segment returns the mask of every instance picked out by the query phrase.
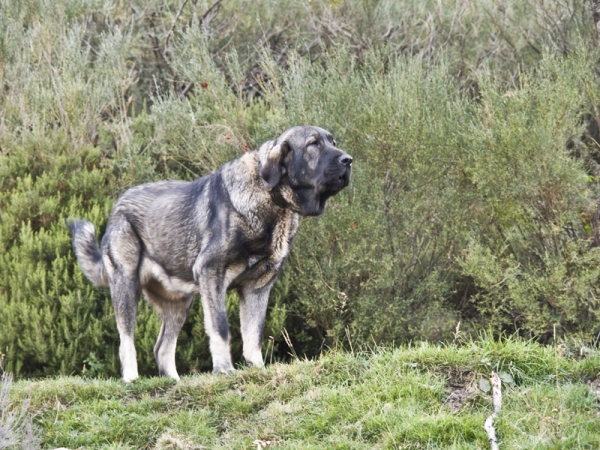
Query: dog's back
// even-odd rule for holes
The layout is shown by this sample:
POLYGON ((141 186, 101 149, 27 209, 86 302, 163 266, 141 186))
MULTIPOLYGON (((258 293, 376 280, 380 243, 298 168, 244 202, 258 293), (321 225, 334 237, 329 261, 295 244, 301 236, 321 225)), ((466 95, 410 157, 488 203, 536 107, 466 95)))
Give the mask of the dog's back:
MULTIPOLYGON (((180 181, 160 181, 140 185, 127 190, 119 199, 111 212, 102 244, 102 249, 98 245, 95 227, 91 222, 80 219, 68 219, 67 224, 72 234, 72 241, 79 265, 85 276, 95 285, 99 287, 108 287, 107 271, 103 261, 103 253, 110 253, 110 236, 119 235, 123 230, 124 226, 132 226, 136 235, 133 239, 146 240, 148 215, 158 210, 162 216, 165 210, 180 202, 185 201, 185 189, 192 183, 180 181)), ((119 251, 119 249, 112 249, 112 251, 119 251)))

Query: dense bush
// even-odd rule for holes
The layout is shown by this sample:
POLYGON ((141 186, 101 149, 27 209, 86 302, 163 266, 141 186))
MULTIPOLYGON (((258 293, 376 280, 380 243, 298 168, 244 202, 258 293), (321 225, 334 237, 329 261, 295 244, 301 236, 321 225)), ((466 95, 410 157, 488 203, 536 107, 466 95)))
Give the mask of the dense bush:
MULTIPOLYGON (((463 330, 518 331, 545 341, 557 331, 589 340, 598 331, 598 236, 596 142, 590 136, 581 140, 585 121, 598 115, 593 106, 600 104, 591 18, 584 2, 480 2, 312 1, 283 7, 277 2, 146 2, 128 5, 89 1, 4 0, 0 4, 0 184, 0 367, 21 376, 59 373, 118 374, 117 337, 108 292, 93 288, 76 266, 64 218, 78 216, 93 220, 101 235, 115 198, 133 184, 165 178, 193 179, 296 124, 316 124, 332 131, 341 146, 356 159, 353 184, 332 200, 324 216, 304 220, 286 269, 273 291, 265 342, 267 358, 285 358, 290 350, 280 334, 286 327, 296 353, 316 354, 325 346, 383 344, 418 339, 446 340, 459 321, 463 330)), ((177 357, 181 372, 207 369, 211 365, 198 301, 182 333, 177 357)), ((158 329, 158 319, 142 301, 136 336, 142 373, 155 374, 152 349, 158 329)), ((227 297, 233 334, 238 337, 236 295, 227 297)), ((234 354, 240 354, 239 340, 235 340, 234 354)))
POLYGON ((595 283, 599 275, 589 227, 590 187, 582 162, 569 156, 565 143, 578 134, 581 106, 586 103, 584 84, 594 77, 591 64, 584 53, 560 60, 548 55, 536 69, 522 74, 521 83, 505 89, 487 77, 479 77, 480 93, 476 100, 466 98, 453 82, 445 65, 426 70, 418 59, 398 60, 384 67, 377 54, 372 55, 363 68, 353 67, 352 57, 339 53, 325 69, 297 60, 282 74, 284 90, 280 101, 268 98, 276 117, 285 121, 280 127, 314 120, 335 131, 356 160, 355 183, 332 204, 329 213, 303 229, 291 262, 292 282, 289 305, 305 328, 307 324, 324 340, 346 338, 344 328, 359 342, 386 342, 422 338, 447 338, 459 319, 473 327, 492 326, 496 329, 517 329, 539 336, 552 331, 555 323, 570 333, 595 329, 598 307, 595 283))

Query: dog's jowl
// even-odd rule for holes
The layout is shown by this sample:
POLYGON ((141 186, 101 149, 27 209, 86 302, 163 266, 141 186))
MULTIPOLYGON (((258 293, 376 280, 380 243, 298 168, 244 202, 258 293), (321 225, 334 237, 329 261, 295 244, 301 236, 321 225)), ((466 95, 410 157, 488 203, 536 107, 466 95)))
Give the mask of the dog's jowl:
POLYGON ((128 382, 138 377, 134 333, 138 300, 141 292, 155 308, 162 321, 154 352, 160 375, 179 379, 175 364, 176 341, 194 299, 199 294, 201 298, 214 372, 228 373, 233 370, 229 346, 229 332, 225 302, 226 290, 237 289, 240 299, 240 316, 244 358, 249 365, 262 366, 261 342, 269 292, 288 254, 297 230, 300 216, 315 216, 323 213, 327 199, 347 186, 350 181, 352 158, 337 147, 331 133, 318 127, 300 126, 285 131, 281 136, 226 164, 213 173, 191 182, 165 181, 140 185, 125 192, 113 208, 100 248, 92 223, 78 219, 69 220, 74 249, 82 271, 91 282, 110 289, 120 340, 119 352, 123 379, 128 382))

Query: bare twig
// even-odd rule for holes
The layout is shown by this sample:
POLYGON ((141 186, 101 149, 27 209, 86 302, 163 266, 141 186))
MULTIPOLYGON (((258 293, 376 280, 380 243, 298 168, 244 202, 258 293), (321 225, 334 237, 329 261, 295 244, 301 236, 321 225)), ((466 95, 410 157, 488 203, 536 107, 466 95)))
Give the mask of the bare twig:
POLYGON ((597 32, 600 38, 600 0, 591 0, 590 3, 591 3, 592 15, 594 23, 596 27, 597 32))
POLYGON ((194 83, 193 82, 189 82, 185 87, 180 94, 181 97, 185 97, 189 91, 193 88, 194 83))
MULTIPOLYGON (((201 17, 200 22, 204 24, 206 30, 210 23, 210 22, 218 12, 218 8, 222 0, 215 0, 212 4, 201 17)), ((183 1, 177 13, 169 30, 166 35, 164 49, 163 54, 166 59, 168 52, 168 47, 170 38, 174 30, 178 20, 182 12, 188 1, 189 0, 183 0, 183 1)))
POLYGON ((181 5, 175 17, 171 27, 168 32, 165 40, 165 44, 163 54, 166 57, 168 49, 169 40, 172 33, 175 27, 179 17, 181 14, 188 0, 184 0, 181 5))
POLYGON ((208 34, 211 20, 215 17, 219 10, 220 6, 222 0, 215 0, 211 6, 206 10, 201 19, 201 23, 203 24, 206 34, 208 34))
POLYGON ((501 380, 497 373, 492 372, 490 379, 492 386, 493 413, 488 417, 484 423, 484 430, 485 430, 492 450, 499 450, 499 447, 494 427, 494 421, 500 412, 502 404, 501 387, 501 380))

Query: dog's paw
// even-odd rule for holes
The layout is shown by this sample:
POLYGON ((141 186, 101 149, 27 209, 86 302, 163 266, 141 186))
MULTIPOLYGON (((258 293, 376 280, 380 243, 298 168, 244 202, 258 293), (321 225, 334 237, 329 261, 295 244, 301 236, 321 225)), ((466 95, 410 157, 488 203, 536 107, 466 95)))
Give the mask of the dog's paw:
POLYGON ((176 371, 163 371, 159 370, 159 376, 172 379, 176 381, 180 381, 180 377, 176 371))
POLYGON ((228 375, 232 374, 236 372, 236 370, 232 367, 226 368, 228 367, 224 367, 220 368, 214 368, 212 372, 213 374, 218 375, 228 375))
POLYGON ((173 360, 170 364, 165 362, 163 358, 163 360, 158 359, 158 372, 159 376, 169 378, 178 381, 180 380, 176 367, 173 360))
POLYGON ((259 347, 257 350, 251 351, 246 352, 243 356, 245 362, 248 367, 264 368, 264 364, 262 354, 259 347))
POLYGON ((136 376, 123 376, 122 379, 124 383, 129 384, 134 381, 138 379, 139 378, 138 375, 134 375, 136 376))
POLYGON ((256 358, 253 360, 245 359, 245 363, 247 367, 252 367, 262 369, 265 367, 264 363, 261 356, 261 358, 256 358))

